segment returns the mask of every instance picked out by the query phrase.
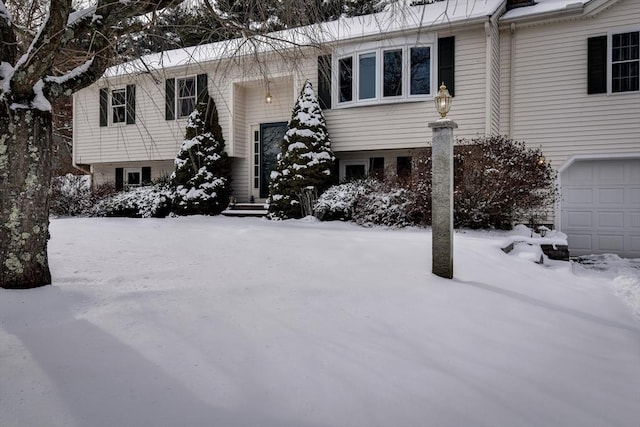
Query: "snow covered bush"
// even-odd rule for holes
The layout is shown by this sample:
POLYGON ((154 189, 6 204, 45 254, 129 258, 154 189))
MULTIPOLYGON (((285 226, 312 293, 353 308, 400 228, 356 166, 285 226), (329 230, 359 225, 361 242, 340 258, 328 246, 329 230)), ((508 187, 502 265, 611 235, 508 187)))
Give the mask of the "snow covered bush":
POLYGON ((86 213, 92 205, 92 200, 89 182, 89 176, 85 175, 79 175, 68 174, 52 178, 51 185, 50 208, 50 214, 64 216, 74 216, 86 213))
POLYGON ((355 204, 360 197, 375 190, 380 187, 380 183, 374 179, 367 178, 365 179, 358 179, 329 187, 320 197, 315 204, 313 208, 314 215, 321 221, 333 221, 337 220, 346 221, 352 221, 355 204))
POLYGON ((371 192, 367 192, 359 196, 354 206, 353 220, 360 225, 367 226, 380 225, 390 227, 406 227, 414 224, 411 217, 411 213, 413 202, 413 195, 409 190, 402 188, 392 187, 381 184, 377 190, 371 192))
POLYGON ((349 221, 353 220, 354 207, 358 199, 362 196, 373 191, 380 186, 379 182, 373 179, 368 178, 350 181, 342 184, 332 186, 325 191, 319 198, 314 206, 314 215, 319 219, 325 221, 338 220, 349 221))
POLYGON ((199 103, 188 119, 185 138, 175 160, 175 170, 170 179, 175 189, 174 208, 175 213, 186 215, 195 214, 216 215, 227 207, 231 190, 231 175, 230 160, 224 150, 225 145, 218 119, 217 110, 213 101, 210 97, 208 103, 199 103))
MULTIPOLYGON (((458 140, 454 150, 454 221, 456 227, 509 229, 515 221, 530 217, 531 212, 544 211, 552 206, 556 196, 555 181, 555 173, 549 164, 544 159, 540 150, 527 148, 523 142, 515 141, 503 136, 492 136, 458 140)), ((427 225, 431 223, 431 150, 423 150, 413 157, 414 173, 407 187, 415 196, 411 214, 416 223, 427 225)))
POLYGON ((402 227, 414 224, 410 214, 412 210, 413 195, 409 190, 380 182, 373 178, 367 178, 352 181, 330 187, 320 197, 314 207, 314 214, 321 220, 337 220, 352 221, 365 226, 380 225, 392 227, 402 227))
POLYGON ((330 146, 330 140, 323 113, 311 84, 307 81, 300 93, 293 110, 277 161, 275 170, 271 174, 271 180, 269 186, 269 217, 273 219, 299 218, 310 214, 316 198, 330 183, 334 166, 335 158, 330 146))
POLYGON ((165 184, 157 184, 150 186, 136 187, 129 190, 116 193, 108 196, 98 201, 92 209, 93 216, 122 217, 147 218, 154 217, 159 218, 167 216, 171 212, 172 200, 174 194, 172 188, 165 184))
POLYGON ((530 211, 543 210, 552 206, 556 196, 555 173, 549 163, 545 161, 540 149, 527 148, 524 142, 515 141, 503 136, 493 136, 460 141, 461 172, 455 190, 455 221, 457 225, 475 228, 487 228, 510 229, 515 220, 528 217, 530 211))

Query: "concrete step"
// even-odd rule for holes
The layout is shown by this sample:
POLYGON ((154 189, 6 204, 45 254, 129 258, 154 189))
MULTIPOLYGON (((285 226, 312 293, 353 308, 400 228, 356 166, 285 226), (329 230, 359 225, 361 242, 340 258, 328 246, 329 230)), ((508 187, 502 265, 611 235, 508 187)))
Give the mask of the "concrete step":
POLYGON ((233 205, 229 205, 227 209, 222 212, 222 215, 226 216, 243 217, 263 217, 267 215, 268 211, 268 205, 261 203, 237 203, 233 205))

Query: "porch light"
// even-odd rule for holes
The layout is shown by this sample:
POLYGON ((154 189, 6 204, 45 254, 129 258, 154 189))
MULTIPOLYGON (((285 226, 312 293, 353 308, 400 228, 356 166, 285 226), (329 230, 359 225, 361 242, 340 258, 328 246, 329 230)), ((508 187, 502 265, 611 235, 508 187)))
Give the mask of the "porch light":
POLYGON ((538 158, 538 165, 540 166, 544 166, 546 163, 546 159, 544 155, 540 155, 538 158))
POLYGON ((439 91, 435 97, 435 104, 437 112, 439 113, 442 119, 446 118, 447 114, 451 108, 452 98, 447 89, 443 81, 440 87, 439 91))
POLYGON ((265 101, 267 104, 271 104, 273 101, 273 99, 270 91, 268 89, 265 96, 265 101))

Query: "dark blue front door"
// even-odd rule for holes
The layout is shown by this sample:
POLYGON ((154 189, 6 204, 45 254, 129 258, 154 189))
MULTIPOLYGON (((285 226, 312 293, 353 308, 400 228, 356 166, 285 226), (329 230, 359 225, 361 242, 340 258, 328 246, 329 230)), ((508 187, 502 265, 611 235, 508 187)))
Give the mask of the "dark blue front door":
POLYGON ((260 157, 261 161, 260 168, 260 198, 266 198, 269 194, 270 173, 276 168, 277 156, 281 151, 281 146, 287 127, 287 122, 278 122, 276 123, 268 123, 260 125, 260 157))

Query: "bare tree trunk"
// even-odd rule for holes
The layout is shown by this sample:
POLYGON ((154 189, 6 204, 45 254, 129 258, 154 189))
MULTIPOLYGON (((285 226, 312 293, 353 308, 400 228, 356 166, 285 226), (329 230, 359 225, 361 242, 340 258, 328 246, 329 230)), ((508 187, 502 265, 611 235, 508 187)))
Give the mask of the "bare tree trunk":
POLYGON ((51 175, 52 117, 50 112, 33 109, 9 109, 7 103, 1 103, 0 108, 0 287, 18 289, 33 288, 51 284, 51 277, 47 257, 49 194, 51 175))

